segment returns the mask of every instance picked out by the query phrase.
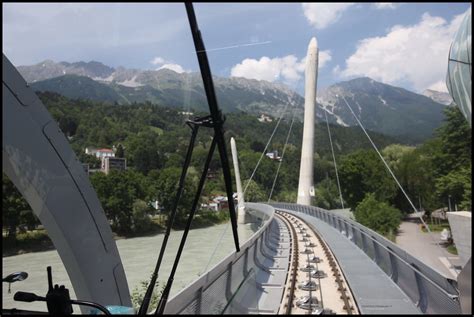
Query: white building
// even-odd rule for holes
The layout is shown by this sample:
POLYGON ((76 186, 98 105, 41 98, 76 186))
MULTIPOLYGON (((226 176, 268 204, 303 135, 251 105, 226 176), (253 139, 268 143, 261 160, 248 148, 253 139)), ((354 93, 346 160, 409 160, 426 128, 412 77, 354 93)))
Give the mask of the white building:
POLYGON ((115 154, 113 150, 111 149, 103 148, 99 149, 90 147, 88 147, 85 149, 85 153, 89 155, 93 155, 101 159, 107 157, 115 157, 115 154))

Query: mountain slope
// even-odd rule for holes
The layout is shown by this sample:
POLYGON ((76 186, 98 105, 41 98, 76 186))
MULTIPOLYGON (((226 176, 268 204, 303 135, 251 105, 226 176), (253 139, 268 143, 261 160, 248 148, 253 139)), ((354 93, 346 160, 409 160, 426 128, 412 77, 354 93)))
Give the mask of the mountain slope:
MULTIPOLYGON (((185 110, 190 109, 207 111, 208 107, 200 73, 177 73, 169 69, 151 70, 128 69, 121 67, 115 69, 98 62, 58 63, 46 61, 32 66, 20 66, 18 69, 34 89, 41 91, 51 90, 71 98, 82 98, 100 101, 116 102, 121 105, 147 101, 185 110)), ((356 126, 357 122, 341 97, 344 96, 367 129, 393 136, 406 137, 415 144, 429 138, 444 118, 443 110, 445 106, 425 96, 414 93, 405 89, 384 84, 368 78, 359 78, 335 84, 317 93, 316 121, 325 121, 324 110, 328 115, 330 122, 345 126, 356 126)), ((278 118, 285 108, 294 111, 297 118, 302 120, 304 113, 304 98, 284 85, 251 79, 233 77, 229 78, 213 77, 219 106, 227 113, 241 111, 258 115, 263 113, 278 118)))
POLYGON ((100 83, 88 77, 75 75, 65 75, 63 76, 57 77, 37 82, 31 84, 31 87, 36 91, 48 91, 55 92, 70 98, 79 99, 88 99, 98 101, 118 102, 122 101, 125 102, 125 99, 114 89, 108 85, 100 83))
POLYGON ((438 103, 446 105, 450 105, 453 101, 453 100, 449 93, 436 91, 430 89, 426 89, 422 94, 427 97, 438 103))
MULTIPOLYGON (((344 98, 362 123, 367 129, 394 136, 408 137, 414 142, 419 142, 431 136, 435 128, 440 126, 444 118, 443 110, 445 106, 437 103, 426 97, 409 91, 405 89, 377 82, 369 78, 359 78, 333 85, 319 93, 318 103, 329 112, 333 114, 331 120, 343 125, 352 126, 358 123, 345 103, 344 98)), ((321 119, 324 113, 318 108, 321 119)))

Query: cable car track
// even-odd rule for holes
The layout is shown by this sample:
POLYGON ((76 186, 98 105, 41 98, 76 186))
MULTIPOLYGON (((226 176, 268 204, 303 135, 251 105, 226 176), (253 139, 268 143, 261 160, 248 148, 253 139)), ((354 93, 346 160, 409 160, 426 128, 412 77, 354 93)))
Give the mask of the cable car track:
POLYGON ((277 210, 275 215, 282 220, 288 228, 290 233, 290 262, 286 284, 278 314, 358 314, 354 299, 336 260, 330 249, 318 233, 302 219, 289 213, 277 210))

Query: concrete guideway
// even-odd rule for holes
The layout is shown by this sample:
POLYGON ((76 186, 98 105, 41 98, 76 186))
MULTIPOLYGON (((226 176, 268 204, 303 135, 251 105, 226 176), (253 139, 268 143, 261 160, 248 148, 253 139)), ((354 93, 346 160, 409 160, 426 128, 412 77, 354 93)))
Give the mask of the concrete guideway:
POLYGON ((344 237, 334 228, 317 218, 301 213, 290 210, 282 210, 287 211, 293 215, 297 215, 303 219, 323 237, 335 256, 351 290, 361 314, 421 314, 421 312, 405 293, 371 259, 348 239, 344 237))
POLYGON ((287 281, 280 308, 278 314, 322 314, 324 309, 324 314, 358 314, 358 310, 351 292, 337 263, 334 259, 333 255, 325 243, 320 237, 305 221, 298 217, 282 212, 277 212, 277 217, 283 220, 289 229, 292 241, 291 245, 290 260, 287 281), (297 304, 304 296, 311 298, 311 310, 307 304, 306 306, 297 304), (320 261, 310 261, 314 256, 320 261), (312 267, 308 270, 302 270, 308 265, 312 267), (301 287, 306 284, 307 287, 301 287))

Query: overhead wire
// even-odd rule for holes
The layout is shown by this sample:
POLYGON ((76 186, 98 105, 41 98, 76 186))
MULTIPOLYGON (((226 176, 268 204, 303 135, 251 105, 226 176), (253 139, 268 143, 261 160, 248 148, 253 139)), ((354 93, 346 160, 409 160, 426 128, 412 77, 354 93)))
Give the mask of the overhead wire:
MULTIPOLYGON (((257 170, 261 161, 265 154, 267 149, 275 134, 279 126, 281 121, 285 114, 287 110, 289 103, 287 103, 284 109, 281 114, 279 119, 273 130, 261 155, 243 191, 244 196, 249 185, 257 170)), ((229 226, 229 223, 227 223, 219 238, 213 251, 205 267, 199 274, 201 274, 207 270, 219 246, 220 246, 229 226)), ((296 86, 292 96, 294 100, 296 93, 296 89, 301 80, 299 79, 296 84, 296 86)), ((292 122, 290 126, 290 133, 294 120, 294 109, 293 112, 293 118, 292 122)), ((283 149, 282 156, 283 160, 284 151, 283 149)), ((279 170, 281 163, 281 161, 278 169, 279 170)), ((287 140, 290 134, 289 132, 287 139, 287 140)), ((286 143, 285 146, 286 148, 286 143)))
MULTIPOLYGON (((341 95, 342 98, 349 109, 355 118, 361 128, 367 137, 377 153, 384 164, 397 184, 400 189, 406 198, 416 214, 418 211, 413 203, 405 191, 387 163, 372 140, 364 127, 359 119, 354 112, 345 98, 341 95)), ((427 231, 430 238, 434 243, 434 244, 439 246, 445 255, 449 255, 447 251, 441 246, 441 242, 434 239, 431 231, 426 223, 423 219, 421 215, 418 216, 420 220, 427 231)), ((449 256, 446 256, 447 261, 454 267, 453 263, 451 261, 449 256)))
MULTIPOLYGON (((245 196, 245 194, 252 179, 255 174, 256 171, 274 135, 275 134, 287 108, 288 104, 287 104, 280 116, 280 117, 264 149, 256 166, 253 171, 253 172, 244 189, 243 193, 245 196)), ((200 272, 199 275, 206 271, 210 264, 218 248, 221 244, 222 240, 226 233, 230 223, 227 223, 227 224, 222 232, 216 245, 203 271, 200 272)))
POLYGON ((276 132, 281 121, 285 114, 288 107, 288 105, 287 103, 282 113, 281 114, 279 119, 263 151, 248 181, 247 182, 243 192, 245 194, 246 191, 259 166, 262 159, 265 155, 267 149, 272 139, 276 132))
POLYGON ((271 199, 274 189, 279 173, 284 156, 285 152, 292 129, 294 121, 294 111, 293 113, 292 120, 290 125, 285 144, 282 151, 282 155, 280 159, 279 163, 272 186, 267 202, 269 203, 271 199))
POLYGON ((338 188, 339 190, 340 198, 342 209, 344 209, 344 203, 343 201, 341 188, 338 173, 337 166, 334 152, 331 134, 329 125, 328 121, 327 112, 325 108, 323 108, 325 116, 328 132, 330 144, 335 170, 338 188))

